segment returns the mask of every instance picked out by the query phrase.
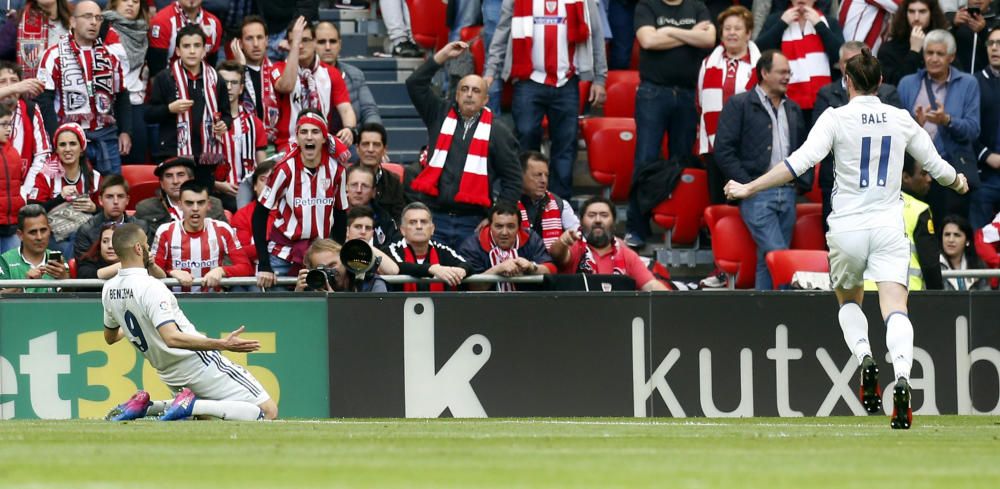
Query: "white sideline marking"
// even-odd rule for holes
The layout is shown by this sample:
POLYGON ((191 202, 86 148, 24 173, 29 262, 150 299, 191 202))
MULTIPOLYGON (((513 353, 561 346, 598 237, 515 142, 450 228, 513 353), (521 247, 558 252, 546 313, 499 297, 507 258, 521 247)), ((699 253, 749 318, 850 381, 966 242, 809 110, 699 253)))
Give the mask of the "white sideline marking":
MULTIPOLYGON (((487 419, 479 420, 468 420, 449 418, 433 418, 431 419, 406 419, 377 421, 371 420, 342 420, 338 419, 316 420, 292 420, 282 419, 271 421, 277 423, 307 424, 361 425, 398 424, 404 421, 411 423, 423 421, 427 424, 440 421, 449 424, 508 424, 541 425, 622 426, 681 426, 704 427, 730 427, 751 426, 773 428, 793 428, 797 427, 816 428, 828 427, 833 428, 866 428, 872 426, 868 424, 797 423, 754 423, 750 424, 726 423, 703 421, 657 421, 636 419, 636 421, 595 421, 553 420, 491 420, 487 419)), ((939 428, 944 426, 925 424, 921 423, 920 428, 939 428)))

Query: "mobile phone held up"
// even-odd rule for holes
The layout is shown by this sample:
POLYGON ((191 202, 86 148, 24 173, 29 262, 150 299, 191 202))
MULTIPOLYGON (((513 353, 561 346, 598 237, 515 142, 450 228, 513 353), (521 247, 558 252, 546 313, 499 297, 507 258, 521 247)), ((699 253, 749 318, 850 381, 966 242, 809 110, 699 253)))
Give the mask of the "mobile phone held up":
POLYGON ((978 17, 982 15, 982 13, 981 8, 977 7, 968 7, 967 9, 967 13, 971 16, 978 17))
POLYGON ((63 262, 63 255, 61 251, 55 250, 53 250, 49 252, 48 259, 50 261, 63 262))

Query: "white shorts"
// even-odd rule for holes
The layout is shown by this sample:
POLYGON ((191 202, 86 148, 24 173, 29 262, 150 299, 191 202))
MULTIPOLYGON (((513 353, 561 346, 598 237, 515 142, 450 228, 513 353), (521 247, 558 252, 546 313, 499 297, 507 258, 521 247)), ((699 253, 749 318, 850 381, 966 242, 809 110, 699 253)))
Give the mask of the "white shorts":
POLYGON ((895 228, 881 227, 876 228, 834 233, 827 233, 827 243, 830 250, 829 257, 831 286, 837 289, 850 289, 862 287, 865 279, 877 282, 889 281, 908 286, 908 278, 910 258, 910 243, 904 231, 895 228))
POLYGON ((183 386, 168 386, 176 392, 185 387, 189 388, 199 398, 210 400, 241 401, 251 403, 258 406, 271 398, 258 381, 242 366, 232 362, 217 351, 199 351, 195 353, 205 366, 203 370, 190 382, 183 386))

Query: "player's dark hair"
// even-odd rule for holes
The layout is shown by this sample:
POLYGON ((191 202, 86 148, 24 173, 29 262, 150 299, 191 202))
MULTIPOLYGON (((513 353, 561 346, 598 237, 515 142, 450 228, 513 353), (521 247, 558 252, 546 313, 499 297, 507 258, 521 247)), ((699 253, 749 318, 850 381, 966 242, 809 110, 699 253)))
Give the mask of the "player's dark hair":
POLYGON ((780 55, 784 56, 780 50, 774 49, 770 49, 763 52, 756 65, 756 75, 758 81, 763 80, 762 73, 765 72, 770 72, 773 66, 775 56, 780 55))
POLYGON ((388 137, 387 132, 385 128, 382 124, 371 122, 369 122, 362 125, 358 133, 359 135, 359 141, 360 139, 360 135, 367 132, 371 132, 378 133, 381 137, 382 142, 383 146, 388 146, 388 137))
POLYGON ((366 217, 372 219, 374 224, 375 216, 373 209, 370 207, 365 205, 363 206, 356 206, 351 208, 347 213, 346 221, 349 228, 356 219, 366 217))
POLYGON ((206 195, 210 194, 208 187, 203 183, 197 180, 193 179, 185 182, 181 185, 180 190, 181 196, 186 191, 190 191, 196 193, 206 193, 206 195))
POLYGON ((587 212, 589 207, 595 204, 604 204, 608 206, 611 214, 612 220, 616 220, 616 208, 613 202, 609 198, 601 196, 594 196, 587 200, 583 203, 580 209, 580 214, 581 218, 587 212))
POLYGON ((130 190, 128 182, 122 175, 116 174, 112 174, 101 178, 98 195, 103 195, 108 188, 115 186, 122 186, 126 194, 128 194, 130 190))
POLYGON ((520 152, 519 156, 519 160, 522 169, 522 173, 527 171, 528 165, 529 160, 533 160, 540 161, 547 165, 549 164, 549 160, 545 155, 538 151, 530 150, 520 152))
POLYGON ((17 230, 24 231, 24 224, 25 220, 42 216, 47 216, 45 208, 38 204, 29 204, 22 207, 18 212, 17 230))
POLYGON ((858 94, 876 94, 882 78, 882 71, 879 62, 871 53, 871 51, 866 47, 861 50, 861 53, 848 60, 845 67, 845 75, 849 78, 858 94))
POLYGON ((134 223, 126 223, 116 229, 112 237, 112 246, 120 260, 121 258, 127 256, 127 252, 137 243, 145 241, 145 237, 143 235, 144 231, 141 226, 134 223))
POLYGON ((198 36, 201 38, 203 45, 207 45, 207 37, 201 26, 196 24, 188 24, 177 31, 175 43, 175 47, 179 47, 184 36, 198 36))
POLYGON ((491 209, 489 215, 489 222, 492 223, 494 219, 494 216, 501 215, 513 215, 519 219, 520 213, 516 205, 505 201, 498 201, 491 209))

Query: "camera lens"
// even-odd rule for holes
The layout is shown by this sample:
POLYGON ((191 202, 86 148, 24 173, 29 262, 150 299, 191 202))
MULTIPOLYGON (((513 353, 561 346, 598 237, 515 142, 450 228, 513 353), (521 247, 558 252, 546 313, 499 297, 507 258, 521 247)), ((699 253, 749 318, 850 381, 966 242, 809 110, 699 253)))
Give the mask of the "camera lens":
POLYGON ((308 272, 306 276, 306 285, 311 290, 325 290, 327 286, 327 275, 323 269, 313 269, 308 272))

